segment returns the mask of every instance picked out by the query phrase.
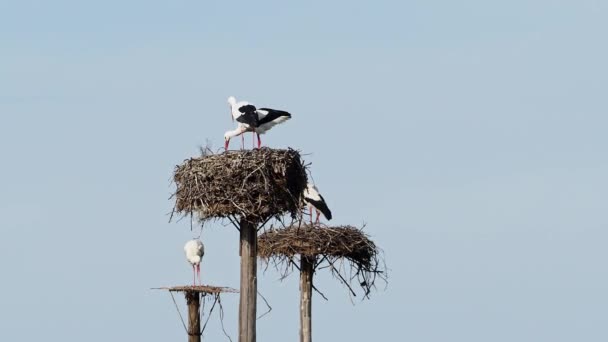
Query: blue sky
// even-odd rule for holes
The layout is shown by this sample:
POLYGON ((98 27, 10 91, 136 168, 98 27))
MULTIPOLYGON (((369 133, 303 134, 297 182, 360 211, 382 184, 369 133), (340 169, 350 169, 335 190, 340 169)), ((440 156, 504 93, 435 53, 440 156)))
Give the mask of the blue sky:
MULTIPOLYGON (((388 289, 352 306, 345 289, 327 274, 318 274, 318 285, 331 300, 316 297, 313 306, 313 336, 316 340, 491 341, 605 341, 608 300, 606 194, 608 190, 607 117, 608 48, 606 44, 608 4, 601 1, 473 1, 277 2, 162 1, 96 2, 0 1, 0 154, 4 158, 0 199, 0 266, 3 271, 0 340, 22 340, 25 333, 52 341, 76 341, 86 333, 91 341, 128 340, 167 341, 185 337, 169 295, 148 288, 190 282, 190 270, 182 254, 183 242, 192 237, 187 220, 169 223, 172 167, 194 154, 207 139, 220 148, 224 131, 232 129, 225 98, 232 95, 259 105, 289 110, 294 118, 262 138, 266 146, 299 148, 312 164, 313 177, 334 213, 333 223, 367 224, 366 230, 383 249, 391 271, 388 289), (39 321, 32 324, 32 309, 39 321)), ((258 336, 269 342, 298 338, 298 277, 282 282, 270 270, 260 277, 259 287, 274 309, 258 323, 258 336)), ((209 283, 238 287, 238 233, 218 223, 206 226, 203 236, 207 251, 201 272, 209 283)), ((238 297, 225 296, 226 327, 235 339, 238 297)), ((206 338, 222 338, 218 322, 212 320, 206 338)))

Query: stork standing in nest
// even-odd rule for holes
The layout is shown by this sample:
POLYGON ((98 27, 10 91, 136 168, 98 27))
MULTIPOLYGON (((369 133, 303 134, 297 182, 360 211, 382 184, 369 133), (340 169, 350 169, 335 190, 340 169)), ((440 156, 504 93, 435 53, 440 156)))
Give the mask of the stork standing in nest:
POLYGON ((327 220, 331 220, 332 216, 331 212, 326 203, 322 195, 318 191, 317 187, 311 183, 308 183, 306 188, 303 193, 304 202, 308 203, 311 223, 312 225, 313 207, 314 207, 317 215, 315 223, 319 223, 320 212, 322 213, 327 220))
POLYGON ((244 149, 244 144, 243 133, 248 132, 254 133, 253 137, 257 135, 259 149, 261 146, 260 134, 264 134, 274 126, 284 122, 291 118, 291 114, 285 111, 278 110, 267 108, 257 108, 253 105, 245 101, 237 102, 235 98, 231 96, 227 99, 231 110, 231 119, 237 121, 238 125, 236 129, 231 131, 227 131, 224 135, 225 141, 225 148, 227 151, 231 137, 242 135, 242 146, 244 149))
POLYGON ((202 285, 201 281, 200 270, 200 264, 204 255, 204 246, 202 242, 198 239, 194 239, 189 241, 185 244, 184 249, 186 256, 188 262, 192 265, 194 277, 194 281, 193 285, 196 285, 196 279, 198 274, 199 285, 202 285))

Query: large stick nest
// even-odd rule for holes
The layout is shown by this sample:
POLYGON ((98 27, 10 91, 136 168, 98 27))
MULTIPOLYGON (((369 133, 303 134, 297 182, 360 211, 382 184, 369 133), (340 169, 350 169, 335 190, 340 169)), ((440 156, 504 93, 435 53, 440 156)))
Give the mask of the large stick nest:
POLYGON ((176 186, 174 212, 187 215, 195 213, 202 221, 211 218, 240 217, 253 222, 259 222, 288 213, 294 218, 298 215, 300 207, 300 199, 307 183, 306 170, 298 151, 292 150, 262 148, 251 150, 229 151, 219 154, 209 154, 186 160, 175 168, 174 179, 176 186))
POLYGON ((293 259, 297 256, 314 260, 314 269, 330 268, 332 272, 343 284, 347 286, 352 294, 356 295, 351 286, 355 278, 365 292, 364 296, 368 297, 371 289, 375 287, 376 278, 380 277, 386 283, 386 271, 381 251, 376 245, 362 230, 352 226, 341 226, 331 227, 316 225, 295 224, 281 229, 271 229, 258 236, 258 256, 268 263, 273 262, 277 269, 283 270, 283 276, 288 276, 290 265, 296 265, 293 259))

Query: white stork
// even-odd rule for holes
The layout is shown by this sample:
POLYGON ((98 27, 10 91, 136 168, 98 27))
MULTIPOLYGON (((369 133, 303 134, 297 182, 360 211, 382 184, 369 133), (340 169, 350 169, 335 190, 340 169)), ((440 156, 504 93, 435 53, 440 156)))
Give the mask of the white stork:
POLYGON ((238 125, 236 129, 231 131, 227 131, 224 135, 225 141, 225 149, 228 149, 230 138, 240 135, 248 131, 255 133, 258 139, 258 148, 261 148, 261 142, 260 135, 265 133, 276 125, 284 122, 291 118, 291 114, 285 111, 271 109, 269 108, 260 108, 258 109, 253 105, 245 101, 242 101, 237 103, 235 98, 231 96, 227 99, 231 109, 231 115, 232 119, 237 121, 238 125))
POLYGON ((331 212, 326 203, 323 197, 318 191, 317 187, 311 183, 308 183, 306 188, 303 193, 303 197, 305 202, 309 203, 309 208, 311 223, 312 225, 312 207, 314 207, 317 215, 316 219, 316 223, 319 223, 320 211, 324 215, 327 220, 331 220, 332 216, 331 212))
MULTIPOLYGON (((248 102, 244 101, 237 102, 235 96, 231 96, 227 99, 230 109, 231 118, 233 122, 236 120, 246 112, 250 112, 256 110, 255 106, 249 104, 248 102)), ((241 135, 242 141, 242 148, 244 148, 244 139, 242 133, 248 130, 245 130, 237 134, 231 136, 241 135)), ((238 130, 243 125, 239 124, 238 130)), ((226 141, 226 134, 225 139, 226 141)))
POLYGON ((198 274, 199 285, 201 285, 200 267, 200 263, 204 255, 204 246, 202 242, 198 239, 194 239, 189 241, 185 244, 184 249, 186 256, 188 262, 192 265, 194 276, 194 285, 196 285, 196 279, 198 274))

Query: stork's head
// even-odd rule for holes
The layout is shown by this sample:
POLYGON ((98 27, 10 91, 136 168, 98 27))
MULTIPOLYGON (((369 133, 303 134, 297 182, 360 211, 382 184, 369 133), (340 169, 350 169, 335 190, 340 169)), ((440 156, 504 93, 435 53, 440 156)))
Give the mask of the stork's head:
POLYGON ((225 150, 228 150, 229 144, 231 137, 232 136, 231 131, 227 131, 224 135, 225 143, 225 150))

